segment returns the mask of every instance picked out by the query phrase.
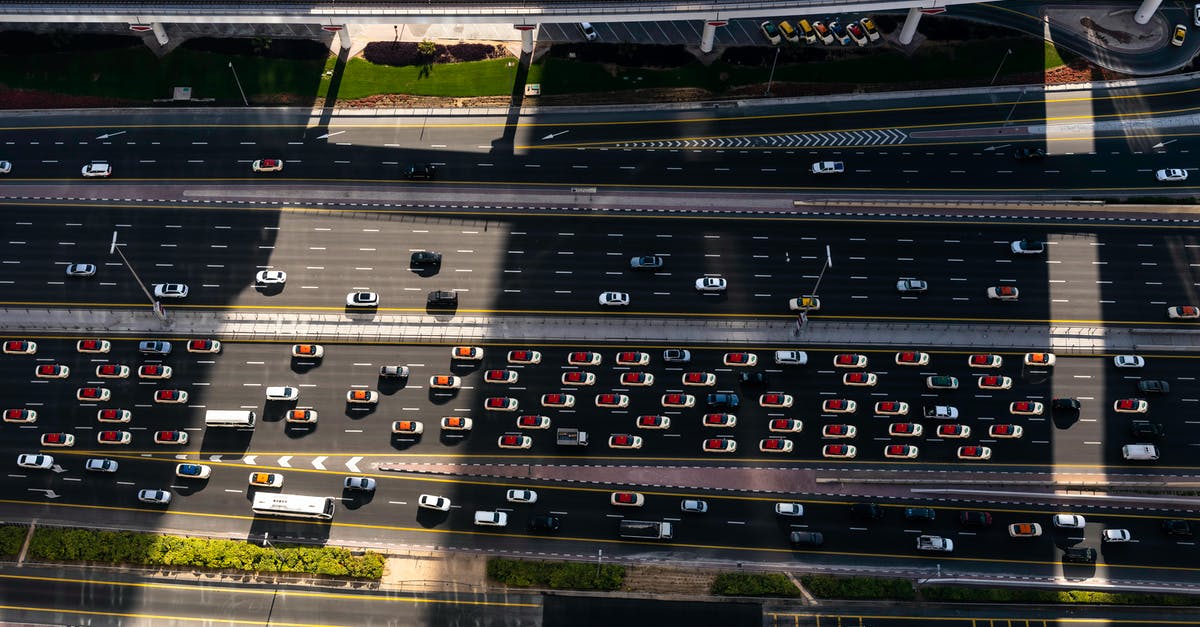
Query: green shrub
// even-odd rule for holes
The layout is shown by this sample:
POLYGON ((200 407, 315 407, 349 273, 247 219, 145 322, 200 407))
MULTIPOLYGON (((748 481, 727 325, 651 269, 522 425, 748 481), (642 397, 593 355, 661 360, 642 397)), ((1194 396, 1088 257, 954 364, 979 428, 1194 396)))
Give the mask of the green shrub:
POLYGON ((487 577, 510 587, 531 587, 557 589, 612 591, 620 589, 624 582, 625 568, 619 565, 604 565, 598 566, 588 563, 568 562, 530 561, 495 558, 487 560, 487 577))
POLYGON ((382 554, 368 551, 360 557, 343 548, 281 545, 267 547, 236 540, 193 538, 132 532, 97 531, 82 529, 38 528, 31 539, 29 554, 32 559, 51 561, 85 561, 159 567, 226 569, 260 572, 302 573, 335 577, 377 580, 382 578, 384 561, 382 554))
POLYGON ((1002 603, 1081 604, 1130 605, 1189 606, 1200 605, 1200 599, 1191 596, 1181 595, 1126 593, 1115 593, 1075 590, 1060 591, 1056 590, 999 589, 964 587, 935 586, 921 588, 920 592, 922 599, 931 601, 954 602, 1002 603))
POLYGON ((915 592, 911 582, 906 579, 863 577, 840 577, 815 574, 800 576, 801 584, 814 596, 818 598, 843 599, 890 599, 909 600, 915 598, 915 592))
POLYGON ((725 573, 717 576, 712 585, 711 590, 712 594, 724 596, 757 596, 790 597, 799 596, 800 592, 785 574, 777 573, 760 574, 748 573, 725 573))
POLYGON ((2 525, 0 528, 0 557, 14 557, 18 555, 28 531, 28 527, 23 525, 2 525))

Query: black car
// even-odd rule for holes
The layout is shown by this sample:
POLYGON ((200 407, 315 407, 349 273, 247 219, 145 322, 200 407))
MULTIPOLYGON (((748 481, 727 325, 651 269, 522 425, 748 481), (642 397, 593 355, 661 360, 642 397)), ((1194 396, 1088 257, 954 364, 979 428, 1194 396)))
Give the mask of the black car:
POLYGON ((932 508, 922 507, 911 507, 904 510, 904 518, 909 521, 930 522, 934 521, 936 517, 936 512, 932 508))
POLYGON ((962 511, 959 516, 960 524, 965 527, 978 528, 984 528, 989 527, 992 523, 992 517, 989 512, 977 511, 962 511))
POLYGON ((411 253, 410 262, 410 266, 429 266, 440 265, 442 258, 440 253, 428 251, 419 251, 411 253))
POLYGON ((1098 554, 1094 548, 1086 547, 1070 547, 1065 550, 1062 559, 1063 562, 1085 563, 1095 563, 1098 554))
POLYGON ((1137 392, 1144 394, 1151 394, 1164 395, 1170 393, 1170 386, 1167 381, 1159 380, 1141 380, 1136 385, 1137 392))
POLYGON ((1193 536, 1190 524, 1187 520, 1175 519, 1162 520, 1161 524, 1163 532, 1169 535, 1185 536, 1189 537, 1193 536))
POLYGON ((1081 405, 1080 401, 1074 398, 1055 398, 1052 402, 1052 409, 1062 411, 1078 411, 1081 409, 1081 405))
POLYGON ((458 302, 458 292, 442 290, 436 290, 429 292, 427 299, 427 304, 431 306, 446 307, 457 306, 458 302))
POLYGON ((767 383, 767 373, 762 371, 757 371, 753 372, 743 372, 739 374, 739 382, 744 385, 755 386, 765 386, 767 383))
POLYGON ((713 393, 707 395, 706 401, 709 406, 715 408, 722 408, 735 409, 740 406, 740 399, 737 394, 723 393, 713 393))
POLYGON ((803 531, 794 531, 790 533, 789 539, 792 546, 807 546, 816 547, 823 545, 823 534, 819 532, 803 531))
POLYGON ((1043 159, 1046 155, 1045 151, 1041 148, 1029 147, 1020 147, 1014 153, 1014 159, 1019 161, 1026 160, 1038 160, 1043 159))
POLYGON ((548 532, 553 533, 559 531, 561 524, 560 518, 553 516, 544 515, 533 517, 529 522, 528 527, 530 531, 541 532, 548 532))
POLYGON ((402 175, 405 179, 412 180, 431 180, 435 178, 436 173, 436 169, 433 165, 422 163, 410 165, 403 169, 402 175))
POLYGON ((869 520, 877 520, 883 518, 883 508, 876 504, 872 503, 858 503, 850 505, 850 511, 852 515, 858 518, 869 520))
POLYGON ((1143 439, 1158 439, 1162 437, 1164 432, 1161 424, 1148 421, 1136 420, 1130 423, 1130 434, 1136 438, 1143 439))

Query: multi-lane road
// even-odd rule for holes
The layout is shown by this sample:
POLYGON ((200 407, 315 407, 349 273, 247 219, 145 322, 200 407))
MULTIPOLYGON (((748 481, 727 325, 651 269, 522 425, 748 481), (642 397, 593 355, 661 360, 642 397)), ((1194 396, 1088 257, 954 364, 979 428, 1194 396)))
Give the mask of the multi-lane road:
POLYGON ((1196 303, 1200 247, 1190 227, 1180 225, 1121 228, 1070 223, 1028 224, 872 219, 863 221, 752 217, 733 219, 636 217, 624 220, 574 217, 479 216, 459 219, 384 210, 342 214, 266 209, 256 211, 120 209, 46 209, 28 206, 9 208, 2 220, 6 234, 0 300, 11 305, 140 305, 145 299, 132 275, 108 249, 115 230, 124 252, 145 283, 186 283, 189 297, 165 304, 181 307, 344 311, 347 292, 367 289, 380 293, 382 312, 425 311, 427 292, 441 289, 459 292, 458 312, 653 314, 699 316, 790 316, 788 300, 819 288, 822 307, 813 317, 1005 321, 1104 321, 1108 323, 1168 324, 1166 307, 1196 303), (253 282, 260 269, 285 270, 289 278, 284 288, 264 290, 253 282), (1009 243, 1023 237, 1048 242, 1046 253, 1033 255, 1012 255, 1009 243), (411 268, 410 252, 433 249, 444 255, 439 267, 411 268), (696 278, 719 275, 729 281, 726 293, 697 293, 696 278), (657 271, 630 270, 630 258, 643 255, 661 255, 665 265, 657 271), (606 290, 629 293, 630 306, 601 308, 597 297, 606 290), (895 285, 900 278, 918 278, 930 283, 924 294, 899 294, 895 285), (1021 293, 1016 302, 990 301, 986 291, 992 286, 1013 286, 1021 293), (69 278, 63 274, 68 263, 97 264, 94 278, 69 278), (825 268, 827 246, 834 265, 825 268))

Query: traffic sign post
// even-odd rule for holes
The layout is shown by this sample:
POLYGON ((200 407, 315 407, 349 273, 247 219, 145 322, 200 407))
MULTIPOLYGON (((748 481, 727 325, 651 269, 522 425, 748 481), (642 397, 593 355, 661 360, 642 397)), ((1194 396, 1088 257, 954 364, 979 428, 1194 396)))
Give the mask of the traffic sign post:
POLYGON ((152 30, 154 26, 147 24, 130 24, 129 27, 130 30, 136 32, 147 32, 152 30))
POLYGON ((918 10, 921 14, 926 15, 935 15, 944 13, 948 10, 944 7, 934 7, 932 8, 919 8, 918 10))

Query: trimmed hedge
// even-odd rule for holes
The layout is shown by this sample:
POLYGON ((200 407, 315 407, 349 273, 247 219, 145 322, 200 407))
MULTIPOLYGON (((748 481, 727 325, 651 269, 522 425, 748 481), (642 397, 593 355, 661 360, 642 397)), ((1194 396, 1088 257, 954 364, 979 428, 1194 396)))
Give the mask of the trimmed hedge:
POLYGON ((838 577, 827 575, 814 574, 800 576, 801 584, 814 596, 818 598, 841 599, 892 599, 911 600, 917 597, 911 581, 906 579, 865 577, 838 577))
POLYGON ((360 579, 377 580, 382 579, 384 559, 381 554, 369 551, 361 556, 355 556, 347 549, 335 547, 309 547, 282 545, 273 548, 232 540, 192 538, 125 531, 119 532, 78 529, 38 528, 30 541, 29 558, 51 561, 85 561, 141 565, 139 566, 226 569, 261 572, 287 572, 360 579))
POLYGON ((717 576, 712 585, 711 594, 724 596, 789 597, 796 597, 800 595, 799 589, 790 581, 786 575, 779 573, 758 574, 754 573, 725 573, 717 576))
POLYGON ((589 563, 571 562, 527 561, 502 558, 493 558, 488 560, 486 569, 488 577, 498 582, 511 587, 529 587, 557 589, 612 591, 618 590, 622 587, 625 576, 625 566, 611 564, 598 566, 589 563))
POLYGON ((367 44, 362 53, 364 59, 376 65, 403 66, 455 63, 485 60, 509 56, 507 49, 499 45, 475 43, 464 43, 448 45, 434 44, 434 54, 430 55, 421 52, 420 45, 426 42, 371 42, 367 44))
POLYGON ((14 557, 19 555, 20 550, 28 531, 28 526, 8 525, 0 525, 0 557, 14 557))
POLYGON ((950 602, 1009 603, 1092 604, 1121 605, 1186 606, 1200 606, 1200 598, 1184 595, 1128 593, 1113 593, 1093 591, 1069 590, 1064 591, 1048 590, 971 588, 942 586, 921 587, 920 592, 922 600, 950 602))

